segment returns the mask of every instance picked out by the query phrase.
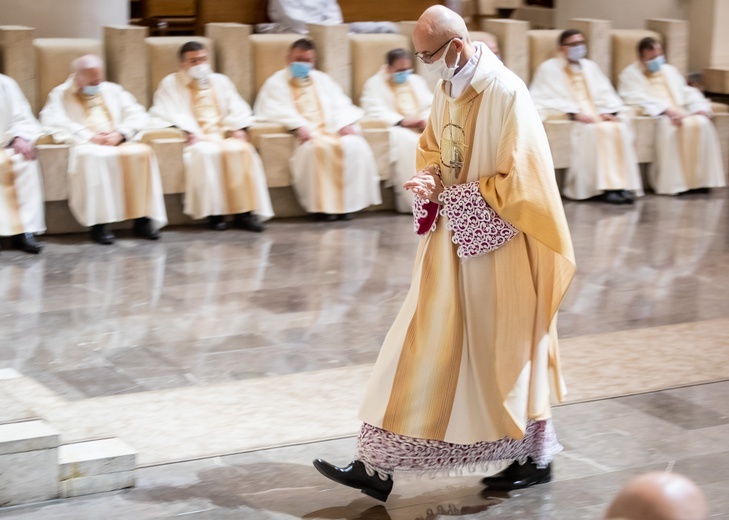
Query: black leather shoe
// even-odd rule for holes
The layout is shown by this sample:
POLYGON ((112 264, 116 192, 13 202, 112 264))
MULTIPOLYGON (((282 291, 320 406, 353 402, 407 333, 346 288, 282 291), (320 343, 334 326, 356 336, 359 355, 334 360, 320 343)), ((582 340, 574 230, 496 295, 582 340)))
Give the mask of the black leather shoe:
POLYGON ((91 240, 97 243, 104 245, 109 245, 114 243, 115 236, 107 224, 97 224, 92 227, 90 232, 91 240))
POLYGON ((219 215, 214 215, 209 217, 209 225, 210 229, 218 231, 223 231, 227 229, 227 226, 223 216, 219 215))
POLYGON ((152 220, 146 217, 142 217, 135 220, 133 231, 136 236, 150 240, 158 240, 160 237, 159 231, 155 230, 153 225, 152 220))
POLYGON ((622 194, 620 190, 610 190, 604 192, 600 199, 604 202, 611 204, 619 205, 632 203, 632 201, 628 201, 622 194))
POLYGON ((517 460, 503 471, 491 477, 486 477, 481 480, 482 484, 487 486, 489 490, 506 491, 521 489, 535 485, 551 481, 551 463, 545 468, 538 468, 530 457, 522 466, 517 460))
POLYGON ((31 233, 23 233, 25 234, 20 234, 13 237, 13 245, 19 249, 25 252, 33 254, 38 254, 43 250, 43 245, 37 242, 33 234, 31 233))
POLYGON ((264 226, 252 212, 248 212, 244 213, 238 214, 234 216, 233 223, 237 228, 254 232, 260 232, 264 231, 264 226))
POLYGON ((385 481, 375 472, 371 475, 363 463, 357 460, 352 461, 348 466, 341 468, 333 465, 321 459, 317 459, 313 461, 314 467, 324 476, 340 484, 361 490, 361 492, 379 500, 385 502, 387 499, 393 487, 393 479, 389 475, 385 481))
POLYGON ((352 220, 352 215, 349 213, 344 213, 342 214, 338 214, 337 216, 338 220, 343 221, 348 221, 352 220))
POLYGON ((620 193, 624 199, 625 199, 627 204, 633 204, 635 201, 635 196, 633 192, 626 190, 620 190, 620 193))

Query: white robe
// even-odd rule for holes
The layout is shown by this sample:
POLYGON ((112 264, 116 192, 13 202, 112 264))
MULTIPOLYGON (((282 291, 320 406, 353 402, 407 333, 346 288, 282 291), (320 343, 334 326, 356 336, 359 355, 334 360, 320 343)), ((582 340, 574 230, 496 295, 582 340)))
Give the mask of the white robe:
POLYGON ((202 140, 185 148, 184 156, 186 183, 184 205, 184 212, 193 218, 198 219, 213 215, 224 215, 252 211, 262 220, 271 219, 273 212, 264 169, 259 155, 251 144, 234 138, 224 139, 225 133, 249 127, 255 122, 250 106, 242 99, 231 80, 222 74, 212 74, 211 81, 220 114, 219 132, 205 134, 194 113, 189 77, 185 73, 177 72, 169 75, 162 80, 155 94, 153 105, 150 109, 151 120, 150 125, 159 127, 173 126, 197 136, 202 140))
POLYGON ((342 12, 336 0, 269 0, 268 5, 268 17, 274 22, 273 32, 289 32, 303 34, 308 32, 307 23, 328 24, 343 24, 342 12))
MULTIPOLYGON (((308 213, 351 213, 381 202, 380 183, 373 153, 365 139, 358 135, 347 135, 338 139, 342 149, 343 177, 341 181, 342 199, 340 204, 335 204, 330 196, 336 188, 326 186, 326 193, 322 193, 320 182, 325 176, 319 176, 316 169, 317 157, 313 139, 297 146, 290 163, 294 188, 300 203, 308 213)), ((305 127, 316 133, 316 129, 309 120, 299 113, 289 84, 291 75, 287 68, 271 76, 264 84, 258 94, 253 111, 262 119, 284 125, 290 130, 305 127)), ((355 124, 363 115, 363 111, 354 105, 334 80, 324 73, 313 70, 311 76, 326 125, 325 131, 330 136, 335 135, 343 127, 355 124)))
POLYGON ((75 218, 84 226, 90 226, 146 217, 153 221, 156 229, 166 225, 167 220, 159 168, 153 150, 147 145, 132 142, 134 136, 147 125, 147 113, 131 94, 115 83, 107 82, 100 83, 100 93, 114 129, 124 135, 127 142, 115 147, 90 143, 97 131, 88 126, 87 116, 72 75, 66 82, 51 91, 47 102, 40 115, 41 123, 53 136, 57 142, 64 142, 72 145, 68 168, 69 206, 75 218))
MULTIPOLYGON (((587 124, 576 122, 572 125, 570 166, 567 170, 563 190, 564 196, 579 200, 586 199, 610 190, 627 190, 639 195, 643 194, 639 167, 629 120, 629 111, 597 64, 584 58, 579 64, 586 86, 592 101, 592 114, 597 120, 601 114, 618 114, 621 122, 602 122, 587 124)), ((586 108, 580 105, 571 88, 566 69, 568 62, 562 58, 553 58, 546 61, 538 68, 530 87, 531 95, 543 121, 553 118, 563 119, 565 114, 586 113, 586 108)))
POLYGON ((394 92, 390 85, 389 75, 384 67, 365 83, 360 100, 360 105, 365 111, 368 117, 384 120, 390 125, 391 165, 392 174, 391 182, 394 187, 396 199, 396 207, 399 212, 408 213, 412 212, 412 193, 402 187, 403 183, 409 180, 416 172, 415 166, 417 149, 420 133, 397 125, 405 117, 417 117, 424 120, 428 119, 433 96, 426 82, 422 77, 415 75, 409 75, 408 82, 417 101, 417 107, 413 107, 413 113, 405 114, 398 111, 398 105, 394 92))
POLYGON ((639 63, 634 63, 623 70, 619 78, 619 92, 627 104, 641 107, 647 116, 660 116, 667 108, 676 108, 689 115, 682 120, 683 124, 679 127, 674 126, 667 116, 660 118, 656 133, 656 156, 648 171, 652 188, 659 194, 677 194, 691 189, 721 187, 726 186, 726 181, 718 135, 710 119, 695 112, 703 111, 712 114, 710 102, 696 89, 688 85, 679 71, 673 66, 664 64, 659 72, 665 79, 673 102, 663 99, 654 89, 639 63))
POLYGON ((43 189, 37 160, 27 161, 22 155, 14 153, 10 145, 17 136, 33 143, 42 133, 41 127, 33 116, 29 105, 17 83, 7 76, 0 74, 0 149, 0 194, 0 236, 10 236, 26 233, 41 233, 45 231, 43 189))

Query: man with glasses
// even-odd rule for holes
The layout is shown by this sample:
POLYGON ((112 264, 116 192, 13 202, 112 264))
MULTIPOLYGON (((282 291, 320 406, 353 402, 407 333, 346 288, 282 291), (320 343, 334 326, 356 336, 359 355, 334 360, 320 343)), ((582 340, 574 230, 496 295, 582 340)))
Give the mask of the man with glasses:
POLYGON ((572 126, 570 166, 567 170, 562 192, 568 198, 582 200, 598 196, 605 202, 615 204, 631 204, 635 196, 642 195, 642 184, 629 119, 630 111, 614 90, 609 80, 596 63, 586 58, 587 47, 584 35, 578 30, 568 29, 559 36, 559 56, 546 61, 538 68, 530 86, 530 92, 543 121, 570 119, 575 122, 572 126))
POLYGON ((404 49, 393 49, 387 53, 385 65, 365 83, 360 100, 360 105, 369 117, 386 121, 390 126, 390 137, 393 184, 397 211, 404 213, 412 213, 412 193, 402 188, 403 184, 413 176, 416 171, 415 167, 417 146, 421 133, 425 127, 433 97, 425 79, 413 73, 411 53, 404 49))
POLYGON ((342 468, 317 458, 313 465, 326 477, 384 501, 389 497, 395 471, 430 473, 466 468, 489 470, 496 461, 514 461, 503 473, 482 480, 492 490, 518 489, 548 481, 551 477, 550 463, 560 448, 551 422, 550 399, 561 400, 564 390, 560 371, 555 315, 575 271, 572 244, 555 179, 546 134, 524 83, 481 44, 472 43, 462 17, 439 4, 426 10, 415 26, 413 41, 418 55, 441 79, 436 89, 430 116, 419 143, 418 173, 404 185, 415 193, 415 228, 421 236, 410 291, 386 338, 371 377, 359 418, 363 420, 354 461, 342 468))
POLYGON ((689 86, 679 70, 666 62, 661 43, 649 37, 640 41, 637 48, 638 60, 621 72, 619 79, 619 91, 628 104, 639 108, 643 114, 659 118, 656 134, 655 146, 656 152, 654 162, 649 165, 648 176, 650 184, 656 193, 670 195, 692 191, 706 193, 712 188, 725 186, 726 182, 719 138, 711 120, 713 116, 711 104, 698 89, 689 86))
POLYGON ((261 221, 270 218, 273 214, 263 166, 259 156, 250 142, 246 129, 255 122, 250 106, 241 98, 231 80, 224 75, 211 72, 208 50, 200 42, 190 41, 179 49, 179 72, 168 75, 160 83, 150 110, 154 126, 173 126, 185 131, 187 139, 184 156, 186 182, 183 212, 195 219, 208 218, 211 229, 222 231, 227 228, 224 216, 233 215, 232 225, 241 229, 256 232, 264 231, 261 221))

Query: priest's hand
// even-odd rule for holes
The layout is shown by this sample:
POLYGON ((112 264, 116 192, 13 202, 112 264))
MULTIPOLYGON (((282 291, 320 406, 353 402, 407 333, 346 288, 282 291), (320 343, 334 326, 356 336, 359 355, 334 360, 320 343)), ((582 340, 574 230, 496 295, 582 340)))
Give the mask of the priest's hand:
POLYGON ((248 134, 245 130, 241 129, 230 132, 230 137, 234 138, 239 139, 245 142, 249 142, 249 138, 248 134))
POLYGON ((400 126, 407 128, 414 129, 422 132, 425 128, 426 124, 425 120, 413 118, 405 118, 399 122, 400 126))
POLYGON ((601 114, 601 120, 605 122, 619 122, 620 120, 618 117, 613 114, 609 113, 605 113, 607 114, 601 114))
POLYGON ((672 109, 667 109, 663 114, 669 117, 673 125, 678 127, 682 126, 682 121, 683 117, 681 113, 672 109))
POLYGON ((304 143, 312 139, 312 134, 307 127, 302 126, 296 129, 295 132, 298 138, 300 143, 304 143))
POLYGON ((713 119, 713 115, 711 113, 701 110, 703 111, 700 111, 696 112, 696 114, 705 116, 706 117, 711 120, 713 119))
POLYGON ((190 132, 186 132, 186 144, 187 146, 191 146, 199 142, 199 137, 195 134, 190 132))
POLYGON ((574 120, 582 123, 589 124, 593 124, 597 121, 591 116, 586 114, 578 113, 574 115, 574 120))
POLYGON ((403 185, 404 189, 412 191, 416 195, 424 199, 440 204, 438 197, 443 190, 443 186, 440 179, 428 169, 423 169, 403 185))
POLYGON ((125 138, 121 132, 117 131, 113 131, 106 134, 106 145, 111 146, 116 146, 124 142, 125 138))
POLYGON ((34 160, 36 157, 35 149, 33 147, 30 142, 20 137, 15 137, 11 143, 10 147, 11 146, 15 153, 21 154, 27 160, 34 160))
POLYGON ((344 127, 339 130, 339 135, 342 136, 352 135, 356 134, 356 130, 353 125, 349 125, 344 127))

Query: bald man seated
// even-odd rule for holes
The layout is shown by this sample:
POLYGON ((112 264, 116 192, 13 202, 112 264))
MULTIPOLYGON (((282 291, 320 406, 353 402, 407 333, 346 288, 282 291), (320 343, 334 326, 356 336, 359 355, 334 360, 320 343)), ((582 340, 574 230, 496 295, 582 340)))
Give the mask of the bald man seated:
POLYGON ((69 206, 74 216, 82 225, 91 227, 91 239, 99 244, 110 245, 116 238, 109 227, 110 223, 134 219, 134 234, 153 241, 159 238, 158 229, 167 224, 160 174, 154 151, 148 145, 132 142, 136 134, 147 125, 147 113, 131 94, 119 85, 104 80, 104 63, 98 56, 87 55, 72 61, 72 73, 65 83, 53 89, 40 115, 41 123, 56 141, 72 145, 68 171, 69 206))
POLYGON ((666 472, 653 472, 636 477, 629 481, 609 505, 605 518, 607 520, 704 520, 708 518, 708 508, 702 491, 690 480, 682 475, 666 472))

